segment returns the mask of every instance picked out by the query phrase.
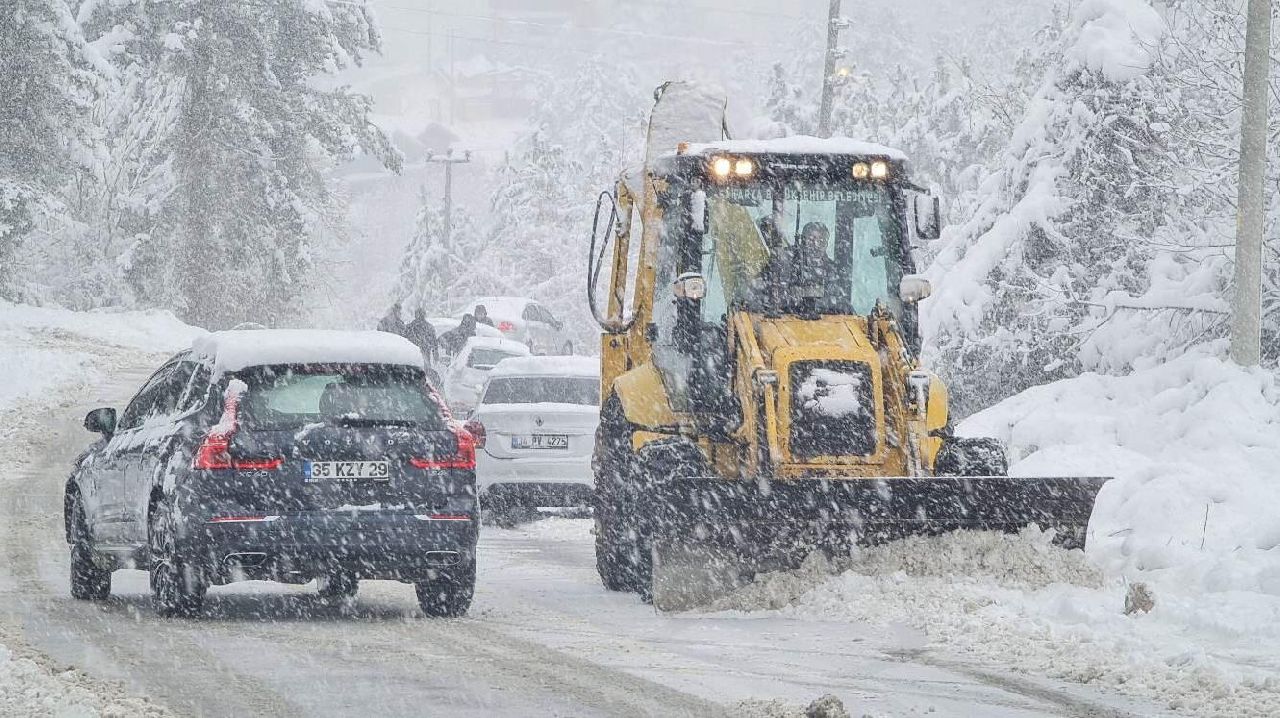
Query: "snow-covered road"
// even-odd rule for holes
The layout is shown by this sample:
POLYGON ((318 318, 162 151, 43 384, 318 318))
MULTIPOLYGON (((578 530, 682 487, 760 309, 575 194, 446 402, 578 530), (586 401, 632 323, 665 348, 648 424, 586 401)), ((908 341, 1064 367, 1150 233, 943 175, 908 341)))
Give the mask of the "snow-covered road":
MULTIPOLYGON (((72 601, 67 592, 67 553, 60 531, 61 488, 71 461, 90 439, 79 424, 87 408, 123 404, 151 366, 149 358, 118 352, 108 364, 125 367, 103 382, 38 413, 32 404, 9 422, 3 455, 21 459, 18 470, 0 472, 0 543, 7 559, 0 566, 0 616, 6 624, 0 643, 19 643, 84 672, 75 676, 89 691, 116 690, 100 679, 123 681, 126 689, 183 715, 718 715, 773 715, 774 704, 739 702, 753 698, 801 707, 826 692, 840 696, 852 715, 1017 716, 1159 714, 1157 709, 1083 687, 998 671, 932 651, 923 635, 905 626, 883 627, 778 617, 660 615, 633 596, 604 592, 595 576, 589 521, 552 518, 512 532, 486 528, 481 540, 479 590, 469 617, 452 621, 422 619, 410 586, 386 582, 364 582, 355 605, 337 608, 321 605, 311 588, 243 583, 211 590, 203 616, 193 620, 157 619, 148 604, 146 575, 139 571, 116 572, 113 598, 104 605, 72 601)), ((152 709, 147 703, 117 703, 125 715, 152 709)))

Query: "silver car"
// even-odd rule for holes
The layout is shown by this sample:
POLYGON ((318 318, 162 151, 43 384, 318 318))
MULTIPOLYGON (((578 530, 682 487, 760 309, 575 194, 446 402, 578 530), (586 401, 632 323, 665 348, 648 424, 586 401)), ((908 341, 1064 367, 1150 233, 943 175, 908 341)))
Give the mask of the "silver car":
POLYGON ((530 351, 525 345, 508 339, 476 336, 469 338, 460 352, 452 359, 442 377, 444 392, 451 410, 458 416, 465 416, 476 404, 490 370, 504 359, 529 355, 530 351))
POLYGON ((544 306, 531 298, 494 296, 477 298, 470 301, 458 312, 458 316, 467 313, 475 314, 477 307, 483 306, 494 327, 500 331, 504 337, 523 343, 536 355, 572 355, 574 348, 571 338, 566 332, 563 322, 558 319, 544 306))

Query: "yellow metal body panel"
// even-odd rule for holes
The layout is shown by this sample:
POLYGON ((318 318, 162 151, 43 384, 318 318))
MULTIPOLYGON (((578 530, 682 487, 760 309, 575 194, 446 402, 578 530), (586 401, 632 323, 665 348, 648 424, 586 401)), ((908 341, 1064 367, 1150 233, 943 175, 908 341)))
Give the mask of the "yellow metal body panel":
MULTIPOLYGON (((948 393, 942 382, 931 374, 927 406, 917 408, 908 393, 908 376, 919 367, 905 347, 892 317, 881 311, 870 316, 770 317, 735 311, 728 318, 727 338, 738 369, 730 381, 743 409, 742 421, 728 441, 714 442, 697 430, 697 417, 677 412, 655 365, 646 329, 653 320, 653 306, 663 288, 656 286, 663 217, 656 195, 666 180, 645 173, 640 198, 623 182, 618 183, 619 213, 609 306, 609 317, 621 318, 629 276, 634 286, 630 311, 636 319, 627 332, 603 335, 601 349, 603 395, 618 394, 627 418, 634 428, 632 443, 635 450, 652 441, 680 433, 701 445, 711 469, 727 480, 768 475, 779 478, 823 476, 854 479, 931 472, 943 439, 929 434, 945 427, 948 421, 948 393), (819 456, 802 462, 792 461, 789 443, 791 394, 788 369, 794 361, 861 361, 871 368, 876 428, 876 449, 868 456, 819 456), (638 211, 641 221, 636 268, 629 267, 632 214, 638 211)), ((744 250, 734 261, 756 263, 764 258, 744 250)), ((732 222, 739 218, 726 216, 717 221, 732 222)))
POLYGON ((628 371, 615 380, 613 388, 621 400, 625 416, 630 423, 638 428, 664 430, 673 434, 680 421, 673 409, 659 373, 652 363, 647 363, 628 371))

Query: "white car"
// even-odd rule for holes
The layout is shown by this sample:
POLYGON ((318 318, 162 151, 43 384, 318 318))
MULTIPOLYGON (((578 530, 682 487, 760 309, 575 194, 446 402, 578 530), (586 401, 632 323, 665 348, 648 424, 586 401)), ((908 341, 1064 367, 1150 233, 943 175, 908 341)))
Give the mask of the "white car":
POLYGON ((501 338, 476 336, 469 338, 462 349, 450 362, 442 377, 445 396, 455 416, 465 416, 476 404, 488 374, 497 364, 505 359, 530 355, 530 348, 518 342, 501 338))
POLYGON ((533 354, 542 355, 569 355, 573 353, 573 344, 562 323, 547 309, 533 299, 518 297, 481 297, 468 302, 458 313, 459 318, 464 313, 474 314, 477 306, 483 306, 494 326, 506 337, 523 343, 530 347, 533 354))
POLYGON ((542 508, 589 507, 593 488, 591 458, 599 416, 600 388, 599 359, 592 357, 531 357, 504 360, 489 373, 484 390, 467 426, 485 437, 477 456, 477 482, 486 516, 500 524, 512 524, 520 516, 542 508))

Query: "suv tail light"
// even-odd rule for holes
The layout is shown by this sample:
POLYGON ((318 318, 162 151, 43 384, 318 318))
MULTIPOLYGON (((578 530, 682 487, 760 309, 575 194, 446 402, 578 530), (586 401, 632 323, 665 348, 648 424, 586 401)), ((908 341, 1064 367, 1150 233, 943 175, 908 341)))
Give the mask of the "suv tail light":
POLYGON ((453 430, 457 441, 457 453, 452 456, 425 458, 411 458, 409 462, 414 468, 430 470, 455 469, 475 470, 475 456, 476 440, 465 428, 453 430))
POLYGON ((496 327, 499 331, 505 333, 509 333, 514 332, 516 328, 514 323, 510 321, 499 321, 496 327))
POLYGON ((224 396, 223 413, 218 423, 211 428, 194 455, 192 465, 193 469, 202 470, 230 469, 241 470, 278 470, 283 464, 283 458, 256 459, 238 459, 231 456, 229 451, 231 442, 238 428, 238 406, 247 387, 238 380, 234 380, 229 384, 224 396))
POLYGON ((471 434, 474 440, 476 448, 482 449, 486 446, 487 434, 485 426, 479 421, 475 419, 470 419, 463 426, 464 430, 471 434))

